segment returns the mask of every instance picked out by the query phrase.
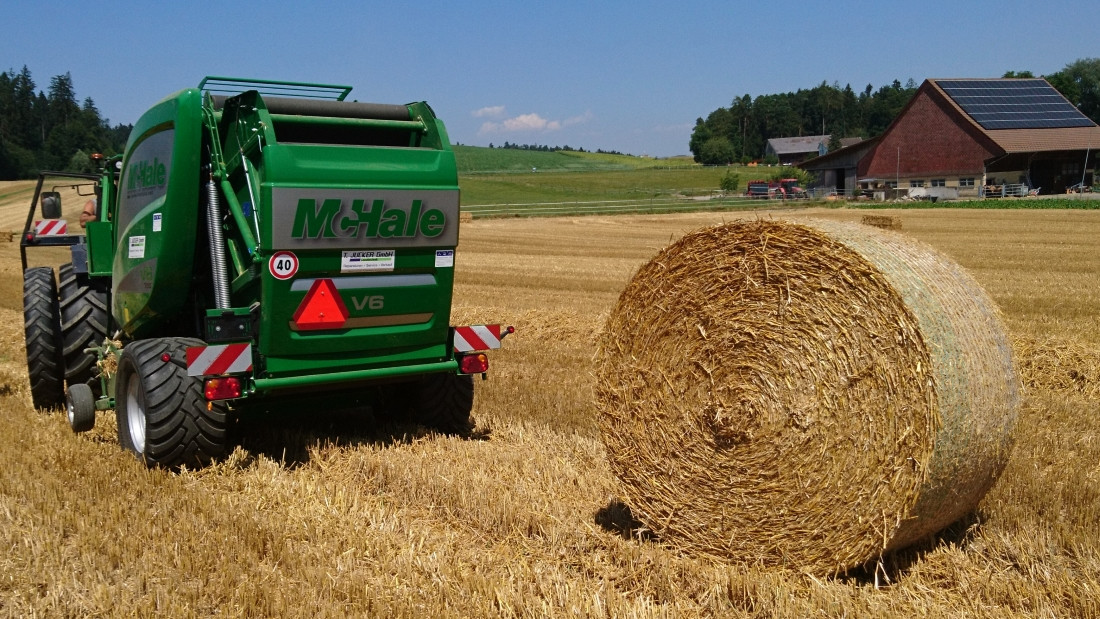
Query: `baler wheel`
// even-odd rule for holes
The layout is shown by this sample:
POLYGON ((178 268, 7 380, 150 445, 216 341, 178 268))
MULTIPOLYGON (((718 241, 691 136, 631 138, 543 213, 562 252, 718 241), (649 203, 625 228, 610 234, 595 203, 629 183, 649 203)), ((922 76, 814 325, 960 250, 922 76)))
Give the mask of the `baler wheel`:
POLYGON ((447 373, 426 375, 417 382, 415 409, 417 420, 427 426, 448 434, 465 435, 472 431, 474 424, 471 413, 473 407, 474 389, 472 376, 447 373))
POLYGON ((57 407, 64 402, 64 364, 62 354, 62 339, 57 289, 52 267, 35 267, 24 271, 24 320, 27 363, 33 403, 36 408, 45 409, 57 407))
POLYGON ((79 433, 88 431, 94 428, 96 412, 95 403, 96 399, 91 387, 82 383, 69 385, 66 398, 66 410, 69 423, 74 433, 79 433))
POLYGON ((116 416, 119 440, 122 447, 134 453, 149 467, 175 468, 184 465, 200 468, 224 456, 227 445, 228 414, 224 404, 214 401, 208 409, 200 379, 188 376, 184 362, 186 348, 204 344, 199 340, 188 338, 158 338, 133 342, 123 349, 116 379, 116 416))
POLYGON ((95 353, 85 352, 88 348, 101 345, 108 333, 107 295, 79 278, 74 271, 71 264, 65 264, 59 268, 61 324, 65 365, 65 378, 70 386, 81 383, 90 385, 95 393, 99 390, 100 382, 97 378, 99 372, 96 365, 97 357, 95 353))

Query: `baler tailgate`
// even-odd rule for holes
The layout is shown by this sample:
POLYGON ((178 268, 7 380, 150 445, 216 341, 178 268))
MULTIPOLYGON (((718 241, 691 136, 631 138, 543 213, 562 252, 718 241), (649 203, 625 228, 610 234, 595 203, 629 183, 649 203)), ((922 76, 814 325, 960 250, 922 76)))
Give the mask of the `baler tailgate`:
POLYGON ((264 309, 270 316, 261 326, 260 347, 267 360, 267 369, 278 374, 297 373, 440 362, 450 357, 448 328, 453 282, 453 268, 435 268, 437 250, 420 248, 377 250, 385 255, 379 268, 390 270, 374 273, 339 274, 349 264, 349 254, 370 253, 358 250, 331 252, 299 252, 302 269, 295 278, 284 281, 265 277, 264 309))
POLYGON ((292 293, 305 292, 305 296, 288 323, 288 329, 295 332, 415 325, 427 324, 434 316, 433 307, 427 304, 438 285, 434 274, 418 274, 343 277, 329 278, 306 278, 295 280, 289 288, 292 293), (340 313, 343 317, 327 314, 334 311, 340 313), (389 296, 387 309, 387 291, 389 296))

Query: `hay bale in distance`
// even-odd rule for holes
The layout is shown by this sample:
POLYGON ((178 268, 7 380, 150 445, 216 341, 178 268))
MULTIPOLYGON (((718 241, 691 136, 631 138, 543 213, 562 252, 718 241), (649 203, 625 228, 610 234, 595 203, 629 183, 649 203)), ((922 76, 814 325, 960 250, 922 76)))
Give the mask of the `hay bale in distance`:
POLYGON ((890 230, 899 230, 902 228, 900 218, 892 216, 872 215, 863 215, 861 219, 862 224, 890 230))
POLYGON ((858 566, 939 530, 972 510, 1005 466, 1021 395, 1007 340, 994 305, 972 279, 949 260, 911 239, 853 224, 822 222, 809 225, 759 221, 733 223, 691 233, 665 249, 637 272, 610 315, 598 349, 596 394, 601 430, 611 466, 636 517, 670 545, 729 560, 832 574, 858 566))

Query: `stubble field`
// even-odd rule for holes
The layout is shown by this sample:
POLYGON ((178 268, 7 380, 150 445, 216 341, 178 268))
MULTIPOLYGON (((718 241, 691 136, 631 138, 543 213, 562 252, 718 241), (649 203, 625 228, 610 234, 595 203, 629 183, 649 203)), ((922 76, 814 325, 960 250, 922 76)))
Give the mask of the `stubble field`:
MULTIPOLYGON (((1100 616, 1100 336, 1095 329, 1100 307, 1100 211, 884 211, 901 219, 903 232, 946 252, 974 275, 1003 311, 1028 391, 1008 469, 974 514, 928 542, 856 573, 829 579, 677 554, 655 539, 631 536, 598 433, 592 395, 594 346, 608 311, 633 272, 669 241, 692 229, 738 217, 730 213, 472 221, 461 229, 453 323, 502 322, 518 328, 493 358, 488 382, 477 381, 476 432, 471 438, 444 437, 360 412, 303 411, 302 417, 246 426, 242 444, 226 462, 200 471, 149 471, 117 447, 113 416, 101 415, 92 433, 73 436, 60 410, 46 415, 31 409, 23 355, 18 245, 0 242, 0 598, 0 615, 21 616, 597 616, 630 617, 695 616, 921 616, 1044 617, 1100 616)), ((861 211, 831 209, 749 216, 859 220, 861 211)))

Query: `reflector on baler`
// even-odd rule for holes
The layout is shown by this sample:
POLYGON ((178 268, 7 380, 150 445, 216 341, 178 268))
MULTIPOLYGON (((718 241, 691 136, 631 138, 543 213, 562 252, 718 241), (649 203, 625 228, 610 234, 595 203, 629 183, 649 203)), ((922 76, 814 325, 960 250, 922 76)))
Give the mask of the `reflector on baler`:
POLYGON ((347 321, 349 312, 332 279, 324 278, 315 281, 308 292, 292 318, 291 325, 293 329, 302 330, 336 329, 342 327, 347 321))

